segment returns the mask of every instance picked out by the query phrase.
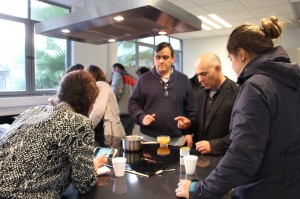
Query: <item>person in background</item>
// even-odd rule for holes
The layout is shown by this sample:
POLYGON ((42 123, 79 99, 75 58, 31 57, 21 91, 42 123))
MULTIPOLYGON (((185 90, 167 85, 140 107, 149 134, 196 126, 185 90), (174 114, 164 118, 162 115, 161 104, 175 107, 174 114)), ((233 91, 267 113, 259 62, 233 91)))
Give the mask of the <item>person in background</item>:
POLYGON ((155 68, 139 77, 137 84, 129 101, 129 111, 136 123, 140 125, 140 129, 145 140, 152 141, 156 141, 156 137, 159 135, 169 135, 171 139, 170 145, 185 145, 192 146, 192 137, 191 132, 187 131, 191 124, 191 120, 196 119, 197 111, 195 99, 190 82, 187 76, 175 70, 172 64, 173 64, 175 60, 173 47, 169 43, 163 42, 156 46, 154 58, 155 68))
POLYGON ((91 190, 94 186, 96 182, 96 169, 108 162, 104 155, 94 158, 94 132, 90 121, 88 117, 93 107, 94 102, 99 91, 93 78, 90 74, 84 71, 73 71, 64 76, 61 81, 58 93, 58 103, 56 106, 46 105, 42 105, 30 108, 19 115, 3 138, 0 141, 0 198, 59 198, 71 182, 80 193, 85 193, 91 190))
POLYGON ((92 121, 95 131, 95 138, 98 143, 103 146, 114 148, 119 148, 121 140, 121 138, 125 136, 125 132, 121 122, 120 121, 119 113, 119 109, 116 97, 110 86, 106 81, 105 73, 98 67, 94 65, 90 65, 84 69, 89 72, 93 76, 100 91, 97 97, 92 111, 89 117, 92 121))
POLYGON ((236 83, 224 76, 222 69, 221 62, 218 56, 214 53, 208 52, 198 57, 195 70, 199 82, 202 86, 199 89, 196 100, 198 104, 198 121, 200 122, 194 124, 195 132, 199 132, 194 137, 196 150, 203 154, 224 154, 228 148, 231 142, 229 138, 229 127, 232 109, 234 103, 238 92, 238 87, 236 83))
POLYGON ((190 78, 190 82, 192 86, 193 91, 196 99, 198 98, 199 92, 202 90, 199 88, 202 88, 201 84, 198 79, 197 75, 195 74, 194 76, 190 78))
POLYGON ((230 133, 231 145, 217 167, 204 181, 196 182, 181 180, 176 191, 177 197, 194 198, 219 198, 230 189, 234 188, 234 198, 286 198, 293 199, 300 198, 300 122, 300 69, 299 65, 292 63, 286 51, 280 46, 275 47, 272 40, 278 38, 282 32, 282 26, 276 16, 272 16, 268 19, 262 19, 260 25, 244 24, 234 29, 229 38, 227 46, 228 55, 232 63, 232 67, 238 76, 238 82, 241 86, 233 109, 230 127, 230 133))
POLYGON ((71 66, 66 70, 66 74, 73 71, 80 70, 84 70, 85 67, 81 64, 75 64, 71 66))
POLYGON ((150 71, 150 69, 146 67, 140 67, 136 72, 137 75, 140 76, 145 73, 149 71, 150 71))
POLYGON ((128 102, 133 90, 136 83, 136 79, 126 71, 124 66, 123 65, 119 63, 115 63, 113 66, 113 74, 111 87, 116 96, 118 103, 120 111, 120 118, 123 126, 125 130, 126 135, 131 135, 134 127, 135 123, 133 119, 129 114, 128 109, 128 102))

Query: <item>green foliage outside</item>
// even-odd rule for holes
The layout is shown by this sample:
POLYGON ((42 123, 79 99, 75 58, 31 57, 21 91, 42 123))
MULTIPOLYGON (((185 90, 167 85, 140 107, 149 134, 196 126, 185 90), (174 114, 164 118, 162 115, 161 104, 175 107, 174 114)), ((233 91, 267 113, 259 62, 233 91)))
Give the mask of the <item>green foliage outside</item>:
POLYGON ((117 58, 119 63, 120 63, 126 67, 135 66, 135 47, 135 43, 130 41, 125 41, 123 42, 118 42, 118 54, 117 58))
POLYGON ((118 62, 122 64, 126 67, 136 66, 138 66, 142 64, 140 63, 145 63, 141 65, 143 65, 148 67, 153 65, 152 59, 153 55, 153 50, 150 48, 147 50, 140 52, 139 51, 138 63, 136 63, 136 46, 135 42, 129 41, 124 41, 122 42, 118 42, 118 62))
POLYGON ((69 10, 65 8, 60 8, 62 7, 55 6, 38 1, 32 1, 31 4, 31 19, 40 21, 44 21, 50 19, 69 13, 69 10))
MULTIPOLYGON (((61 46, 57 44, 57 39, 45 37, 46 41, 46 47, 43 49, 35 49, 36 54, 35 71, 35 84, 36 90, 49 89, 57 89, 59 82, 65 71, 66 65, 66 50, 65 46, 61 46)), ((50 19, 68 13, 68 9, 62 8, 55 6, 43 3, 44 2, 33 1, 31 7, 32 5, 32 19, 42 21, 50 19)))
POLYGON ((54 89, 58 87, 59 82, 65 71, 66 59, 66 52, 59 46, 55 43, 53 38, 46 38, 47 40, 47 45, 46 49, 40 50, 36 50, 36 58, 35 77, 35 83, 36 89, 54 89))

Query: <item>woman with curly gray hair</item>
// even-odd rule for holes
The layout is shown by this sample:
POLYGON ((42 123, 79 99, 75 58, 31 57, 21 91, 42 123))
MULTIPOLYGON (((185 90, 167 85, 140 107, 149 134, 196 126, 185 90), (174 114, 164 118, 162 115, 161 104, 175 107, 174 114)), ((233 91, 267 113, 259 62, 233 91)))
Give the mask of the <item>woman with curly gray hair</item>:
POLYGON ((96 170, 108 161, 103 155, 94 159, 93 155, 94 149, 94 132, 88 116, 92 109, 96 97, 99 91, 95 81, 91 75, 85 71, 75 71, 67 74, 61 79, 58 95, 59 100, 57 106, 43 105, 31 108, 19 115, 3 138, 0 141, 0 198, 59 198, 65 189, 72 183, 79 192, 84 193, 92 189, 96 182, 96 170))

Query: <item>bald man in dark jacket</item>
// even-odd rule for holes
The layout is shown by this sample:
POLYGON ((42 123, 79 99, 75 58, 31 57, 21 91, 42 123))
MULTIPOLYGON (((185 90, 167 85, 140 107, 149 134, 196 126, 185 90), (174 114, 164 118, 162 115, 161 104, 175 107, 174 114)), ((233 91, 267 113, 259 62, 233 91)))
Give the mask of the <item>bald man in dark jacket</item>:
POLYGON ((198 108, 198 123, 194 124, 193 127, 198 134, 194 135, 194 140, 196 148, 201 154, 224 154, 229 147, 230 143, 229 134, 230 119, 233 105, 238 92, 238 87, 236 83, 224 76, 222 72, 221 62, 217 55, 210 53, 205 53, 198 58, 195 70, 198 80, 202 87, 197 88, 196 93, 198 108))

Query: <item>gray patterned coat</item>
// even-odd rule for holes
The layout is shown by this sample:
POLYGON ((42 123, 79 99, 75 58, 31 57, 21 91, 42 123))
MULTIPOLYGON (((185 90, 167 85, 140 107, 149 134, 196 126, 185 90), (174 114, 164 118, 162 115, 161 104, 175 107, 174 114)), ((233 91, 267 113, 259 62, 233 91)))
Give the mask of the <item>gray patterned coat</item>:
POLYGON ((39 106, 28 109, 19 116, 5 135, 0 141, 0 197, 15 198, 59 198, 68 185, 72 182, 79 192, 84 193, 90 190, 96 182, 96 176, 93 161, 94 139, 94 134, 90 120, 86 117, 80 114, 75 113, 69 105, 65 103, 61 103, 56 106, 39 106))

